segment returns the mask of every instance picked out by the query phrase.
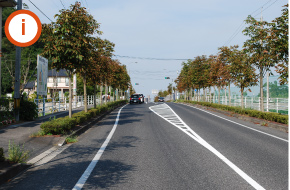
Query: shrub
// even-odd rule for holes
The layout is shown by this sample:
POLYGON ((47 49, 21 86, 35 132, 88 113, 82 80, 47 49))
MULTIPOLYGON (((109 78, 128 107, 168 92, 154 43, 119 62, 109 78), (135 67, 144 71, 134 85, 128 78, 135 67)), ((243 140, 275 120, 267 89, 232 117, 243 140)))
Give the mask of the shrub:
POLYGON ((106 111, 110 108, 108 107, 113 107, 117 105, 119 105, 126 102, 126 101, 122 100, 124 101, 112 102, 111 102, 106 105, 98 106, 98 108, 89 110, 86 114, 84 111, 83 111, 76 113, 73 114, 71 119, 67 116, 63 118, 54 119, 46 122, 42 123, 40 127, 42 130, 42 132, 37 134, 63 134, 74 127, 78 124, 80 124, 101 113, 107 112, 106 111))
POLYGON ((224 105, 217 104, 213 103, 205 102, 187 101, 182 101, 188 103, 201 105, 204 106, 211 107, 223 110, 230 111, 240 114, 267 120, 285 124, 288 124, 288 115, 282 115, 278 113, 270 112, 262 112, 257 110, 243 109, 239 107, 235 107, 224 105))
POLYGON ((9 140, 8 155, 8 159, 10 162, 19 163, 25 163, 25 162, 29 157, 29 151, 24 150, 24 145, 23 143, 22 148, 18 145, 14 144, 14 142, 10 143, 10 141, 9 140))
POLYGON ((20 107, 19 111, 20 119, 23 120, 32 120, 38 117, 38 113, 37 106, 34 102, 32 102, 25 100, 21 100, 20 103, 20 107))
POLYGON ((63 134, 67 131, 74 127, 76 124, 76 118, 70 118, 67 117, 63 118, 58 118, 58 119, 42 123, 40 127, 43 131, 46 134, 50 133, 54 135, 59 134, 63 134))

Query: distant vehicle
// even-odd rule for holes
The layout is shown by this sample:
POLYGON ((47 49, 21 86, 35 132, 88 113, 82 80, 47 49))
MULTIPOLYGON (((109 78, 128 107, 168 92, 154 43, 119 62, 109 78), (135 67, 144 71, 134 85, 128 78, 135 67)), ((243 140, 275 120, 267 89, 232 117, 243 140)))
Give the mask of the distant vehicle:
POLYGON ((137 103, 141 104, 142 102, 142 101, 139 94, 133 94, 132 96, 131 94, 130 100, 130 104, 137 103))
POLYGON ((164 97, 159 97, 158 100, 158 102, 164 102, 164 97))

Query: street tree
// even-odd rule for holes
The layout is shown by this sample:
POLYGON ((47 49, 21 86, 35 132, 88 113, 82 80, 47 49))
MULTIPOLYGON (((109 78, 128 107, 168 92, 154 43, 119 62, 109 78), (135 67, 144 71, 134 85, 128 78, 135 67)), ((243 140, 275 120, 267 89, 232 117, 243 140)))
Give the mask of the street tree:
POLYGON ((232 50, 229 56, 229 60, 231 64, 231 68, 232 72, 231 73, 234 79, 234 84, 238 87, 240 88, 241 96, 241 107, 244 108, 243 97, 245 89, 252 86, 257 84, 258 79, 258 75, 255 72, 255 68, 250 64, 248 55, 242 50, 237 50, 238 46, 235 46, 232 50))
POLYGON ((273 59, 276 64, 275 69, 276 67, 276 72, 280 74, 279 79, 279 81, 280 85, 287 84, 288 84, 288 60, 289 56, 288 51, 288 36, 289 38, 288 29, 289 25, 288 10, 288 4, 282 7, 286 7, 282 10, 282 16, 278 17, 271 22, 266 24, 269 26, 269 32, 270 34, 267 40, 271 51, 270 52, 272 55, 273 59))
POLYGON ((266 26, 266 22, 264 21, 258 21, 254 18, 252 16, 248 16, 248 17, 245 21, 249 26, 244 29, 243 32, 245 35, 250 37, 251 38, 245 41, 247 42, 244 42, 245 53, 247 53, 248 54, 250 59, 248 61, 252 64, 257 67, 259 71, 260 85, 260 95, 261 93, 260 100, 261 104, 260 105, 260 110, 264 112, 263 95, 263 79, 267 71, 271 72, 270 68, 274 66, 273 55, 272 57, 271 50, 271 46, 269 45, 269 41, 268 39, 270 35, 269 30, 266 26))
POLYGON ((87 58, 85 58, 86 54, 84 54, 83 48, 86 48, 88 41, 88 35, 93 34, 98 26, 95 20, 89 15, 87 13, 84 7, 81 7, 80 3, 76 2, 73 6, 72 4, 69 9, 64 9, 60 10, 60 14, 56 14, 56 22, 49 24, 43 24, 42 37, 43 42, 45 43, 44 48, 42 55, 51 59, 52 59, 52 67, 58 70, 62 69, 66 69, 69 77, 69 116, 71 119, 72 113, 72 94, 71 79, 73 73, 82 69, 86 66, 82 60, 87 58))

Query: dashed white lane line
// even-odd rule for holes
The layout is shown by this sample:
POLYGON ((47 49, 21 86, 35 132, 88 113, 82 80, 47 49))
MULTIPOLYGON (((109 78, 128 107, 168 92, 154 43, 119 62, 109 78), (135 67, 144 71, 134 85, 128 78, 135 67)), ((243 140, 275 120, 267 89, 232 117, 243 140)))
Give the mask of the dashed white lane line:
POLYGON ((260 190, 264 190, 264 188, 253 179, 244 172, 233 163, 229 160, 213 147, 203 139, 188 126, 167 104, 160 104, 162 105, 158 105, 149 107, 150 110, 173 125, 184 132, 193 139, 206 148, 218 157, 231 168, 254 188, 260 190), (173 116, 172 120, 173 119, 176 121, 176 122, 174 122, 165 117, 164 118, 164 114, 173 116), (179 122, 179 125, 175 123, 179 122), (159 111, 161 108, 162 112, 159 111))
POLYGON ((101 147, 93 159, 90 164, 85 171, 74 187, 73 190, 81 190, 85 183, 89 177, 91 173, 100 159, 106 148, 114 133, 116 129, 118 124, 119 118, 121 111, 126 105, 119 110, 119 111, 114 125, 111 131, 107 137, 105 141, 102 145, 101 147))
POLYGON ((281 140, 288 143, 288 140, 275 136, 259 130, 252 128, 236 122, 222 117, 209 112, 199 108, 192 106, 191 106, 185 104, 186 106, 191 107, 195 109, 197 109, 201 111, 205 112, 214 116, 230 122, 241 126, 248 129, 258 132, 271 137, 281 140))

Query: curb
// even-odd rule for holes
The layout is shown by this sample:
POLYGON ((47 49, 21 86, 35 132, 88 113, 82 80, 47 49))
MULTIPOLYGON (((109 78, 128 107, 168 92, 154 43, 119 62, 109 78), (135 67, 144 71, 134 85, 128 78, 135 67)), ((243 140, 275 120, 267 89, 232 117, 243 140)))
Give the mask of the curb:
MULTIPOLYGON (((0 185, 4 184, 22 172, 28 169, 30 169, 28 168, 34 165, 32 164, 17 163, 5 169, 1 170, 0 171, 0 185)), ((81 128, 75 131, 71 134, 65 137, 64 138, 58 146, 62 146, 66 144, 66 138, 69 137, 76 135, 79 135, 83 133, 93 125, 101 120, 107 115, 119 107, 123 106, 124 105, 128 103, 123 103, 125 104, 120 104, 120 105, 115 107, 101 115, 96 118, 94 118, 89 122, 81 126, 81 128)))
POLYGON ((211 111, 217 112, 225 115, 230 117, 234 117, 242 120, 245 121, 251 122, 260 126, 263 126, 263 122, 264 123, 268 125, 263 127, 268 127, 276 129, 282 131, 286 133, 288 133, 288 125, 266 120, 253 117, 248 116, 235 113, 229 111, 221 110, 215 108, 204 106, 199 105, 195 104, 183 103, 179 103, 177 104, 182 104, 192 106, 196 106, 196 107, 211 111))

